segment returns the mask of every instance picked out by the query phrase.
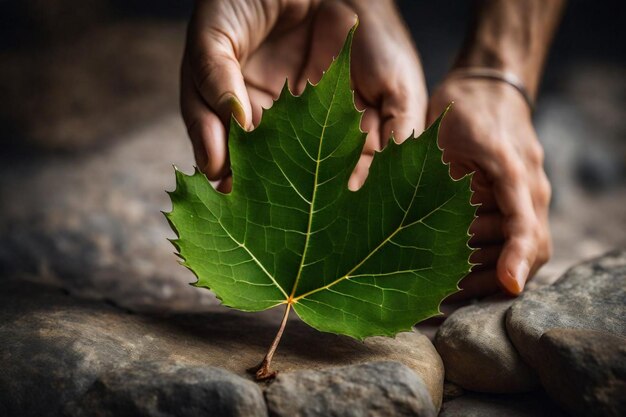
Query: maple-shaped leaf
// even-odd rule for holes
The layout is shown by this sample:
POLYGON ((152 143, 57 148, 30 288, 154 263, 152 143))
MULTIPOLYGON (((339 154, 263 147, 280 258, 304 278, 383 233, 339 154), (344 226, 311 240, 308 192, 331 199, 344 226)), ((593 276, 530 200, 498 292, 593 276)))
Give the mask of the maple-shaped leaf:
POLYGON ((440 301, 458 289, 458 281, 469 272, 468 228, 474 217, 469 175, 458 181, 452 180, 436 143, 441 117, 421 135, 398 144, 391 140, 383 151, 375 154, 367 179, 358 191, 348 190, 348 180, 361 154, 366 134, 360 130, 361 112, 356 110, 350 85, 349 57, 354 27, 349 34, 342 50, 317 85, 308 84, 301 96, 293 96, 285 85, 278 100, 263 115, 262 122, 252 131, 245 131, 232 119, 229 134, 229 150, 232 173, 232 193, 218 193, 198 170, 190 177, 176 170, 177 188, 171 195, 174 210, 166 215, 178 236, 174 243, 183 262, 198 278, 196 286, 210 288, 226 306, 246 311, 260 311, 285 304, 285 316, 277 336, 257 375, 260 379, 270 375, 269 365, 292 308, 304 322, 319 330, 347 335, 360 339, 375 335, 391 336, 410 329, 415 323, 439 313, 440 301))

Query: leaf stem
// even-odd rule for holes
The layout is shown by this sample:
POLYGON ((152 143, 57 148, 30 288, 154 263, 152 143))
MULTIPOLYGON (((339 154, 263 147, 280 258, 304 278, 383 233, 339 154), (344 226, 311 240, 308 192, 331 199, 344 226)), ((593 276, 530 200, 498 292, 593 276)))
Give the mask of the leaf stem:
POLYGON ((270 368, 272 360, 282 336, 286 325, 291 308, 292 304, 290 301, 286 305, 285 312, 283 317, 278 331, 268 351, 263 360, 258 367, 255 372, 256 380, 259 381, 270 379, 275 377, 278 371, 271 371, 270 368))

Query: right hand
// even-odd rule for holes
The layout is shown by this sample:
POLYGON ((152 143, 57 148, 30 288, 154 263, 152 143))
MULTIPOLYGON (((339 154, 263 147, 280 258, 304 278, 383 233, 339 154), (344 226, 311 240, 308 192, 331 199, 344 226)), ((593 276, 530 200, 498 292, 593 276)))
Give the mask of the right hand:
POLYGON ((481 249, 473 254, 471 260, 479 264, 459 285, 464 291, 451 296, 449 300, 487 296, 501 288, 511 295, 520 295, 527 282, 550 257, 552 248, 548 217, 551 188, 543 167, 543 150, 535 132, 529 107, 517 90, 501 81, 449 78, 436 89, 431 99, 429 119, 434 120, 452 101, 456 101, 442 124, 439 143, 444 150, 444 160, 450 163, 451 174, 455 179, 474 171, 472 182, 473 195, 472 202, 481 204, 477 211, 477 217, 470 228, 472 235, 470 246, 481 249))
POLYGON ((269 109, 288 77, 292 93, 301 94, 308 80, 317 83, 333 57, 337 55, 351 26, 355 24, 355 15, 359 16, 361 28, 356 32, 352 48, 351 71, 357 106, 366 110, 362 120, 362 128, 368 135, 362 156, 350 180, 349 188, 358 189, 365 180, 374 151, 382 149, 392 134, 398 139, 405 139, 413 131, 420 133, 424 128, 426 114, 427 96, 420 62, 407 31, 392 0, 198 0, 189 25, 186 47, 181 70, 181 110, 192 143, 197 164, 210 180, 220 181, 218 190, 230 191, 227 133, 231 113, 245 129, 251 129, 260 122, 263 107, 269 109))

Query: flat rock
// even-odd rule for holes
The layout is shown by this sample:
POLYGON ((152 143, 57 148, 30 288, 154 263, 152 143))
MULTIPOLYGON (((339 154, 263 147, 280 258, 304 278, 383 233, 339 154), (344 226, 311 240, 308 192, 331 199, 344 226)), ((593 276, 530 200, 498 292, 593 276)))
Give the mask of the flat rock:
POLYGON ((530 393, 501 395, 489 394, 467 394, 453 400, 444 403, 439 417, 566 417, 566 415, 549 399, 545 393, 540 391, 530 393))
POLYGON ((266 398, 270 415, 278 417, 332 417, 349 416, 353 417, 370 416, 398 416, 433 417, 437 415, 424 381, 407 367, 397 362, 374 362, 355 366, 333 368, 321 371, 299 371, 279 375, 266 391, 266 398))
MULTIPOLYGON (((278 328, 282 312, 277 310, 260 313, 243 313, 218 307, 203 313, 162 316, 131 314, 109 305, 91 300, 82 300, 38 284, 9 280, 4 283, 0 299, 0 396, 0 414, 27 416, 55 416, 70 402, 80 403, 80 398, 94 388, 94 384, 106 373, 125 368, 130 369, 143 362, 170 362, 182 367, 220 367, 242 378, 252 379, 246 370, 258 363, 265 353, 278 328)), ((376 361, 398 361, 413 371, 424 383, 437 410, 441 402, 443 382, 443 364, 429 339, 417 332, 402 333, 395 338, 374 337, 361 342, 346 337, 318 332, 294 318, 289 322, 276 356, 273 367, 285 374, 291 371, 309 369, 317 370, 376 361)))
POLYGON ((163 118, 146 128, 119 137, 114 146, 89 153, 18 155, 0 154, 0 226, 0 272, 3 276, 22 277, 44 283, 60 286, 77 295, 110 300, 133 311, 201 311, 219 303, 210 292, 189 286, 195 279, 191 272, 180 266, 167 239, 175 237, 160 210, 169 210, 170 202, 164 190, 173 189, 175 181, 173 163, 190 170, 193 155, 178 114, 163 118))
POLYGON ((596 331, 573 329, 553 329, 545 333, 540 340, 541 361, 537 368, 543 385, 554 400, 574 415, 581 416, 598 416, 616 417, 626 415, 626 338, 596 331))
POLYGON ((220 368, 196 366, 183 366, 170 362, 140 362, 131 364, 127 367, 116 369, 99 376, 83 396, 66 407, 65 414, 74 417, 92 417, 96 410, 99 417, 172 416, 183 417, 212 416, 235 417, 267 417, 267 410, 261 389, 253 382, 246 380, 220 368))
POLYGON ((513 302, 509 297, 497 296, 460 309, 447 318, 437 332, 434 342, 436 348, 443 360, 447 379, 466 389, 479 392, 504 393, 529 391, 538 387, 538 379, 530 367, 523 361, 510 340, 506 332, 505 320, 506 312, 513 302))
POLYGON ((626 336, 626 251, 613 251, 605 255, 573 267, 552 285, 524 293, 508 310, 506 322, 507 331, 513 343, 526 362, 534 368, 538 370, 542 362, 539 340, 544 333, 555 328, 585 329, 601 331, 618 336, 626 336))

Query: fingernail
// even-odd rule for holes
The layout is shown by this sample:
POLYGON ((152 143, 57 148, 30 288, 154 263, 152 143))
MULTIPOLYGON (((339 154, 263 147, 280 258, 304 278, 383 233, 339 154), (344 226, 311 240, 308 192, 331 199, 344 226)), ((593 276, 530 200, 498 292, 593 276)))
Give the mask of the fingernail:
POLYGON ((246 128, 247 126, 246 117, 244 109, 242 104, 239 100, 235 95, 230 94, 227 100, 230 110, 233 116, 242 127, 246 128))
POLYGON ((524 288, 529 272, 529 267, 528 262, 524 260, 519 263, 514 279, 515 278, 518 288, 517 294, 522 292, 524 288))

